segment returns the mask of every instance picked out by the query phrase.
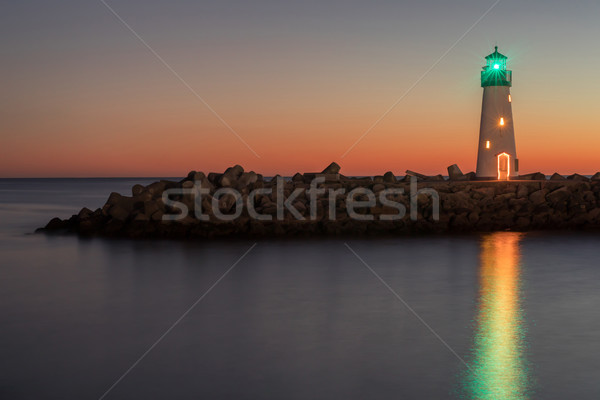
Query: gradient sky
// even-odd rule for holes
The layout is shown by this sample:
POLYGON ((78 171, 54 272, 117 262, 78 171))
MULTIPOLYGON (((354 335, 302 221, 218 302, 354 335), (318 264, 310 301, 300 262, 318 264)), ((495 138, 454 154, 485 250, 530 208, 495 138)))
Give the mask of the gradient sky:
POLYGON ((600 2, 596 0, 502 0, 384 119, 344 158, 346 150, 443 55, 458 38, 495 2, 478 0, 360 1, 259 1, 107 0, 108 4, 260 155, 259 159, 98 0, 59 1, 21 0, 0 2, 0 77, 0 177, 135 176, 182 176, 190 170, 221 171, 234 163, 267 175, 320 170, 333 160, 339 162, 345 175, 372 175, 391 170, 400 175, 408 168, 430 174, 445 173, 447 166, 457 162, 464 172, 475 169, 482 89, 478 78, 484 59, 497 43, 513 71, 513 112, 521 172, 595 173, 600 170, 600 2))

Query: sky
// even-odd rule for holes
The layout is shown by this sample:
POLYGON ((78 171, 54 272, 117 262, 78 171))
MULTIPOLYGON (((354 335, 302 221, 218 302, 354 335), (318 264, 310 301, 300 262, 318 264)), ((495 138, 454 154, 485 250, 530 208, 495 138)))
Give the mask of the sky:
POLYGON ((408 169, 428 174, 446 173, 446 166, 457 163, 464 173, 475 169, 482 94, 479 75, 485 58, 498 45, 513 73, 512 101, 520 172, 592 174, 600 170, 600 23, 600 3, 596 0, 502 0, 486 14, 496 0, 343 1, 155 0, 105 0, 134 33, 99 0, 76 1, 6 0, 0 1, 0 177, 83 177, 184 176, 189 170, 222 171, 235 163, 265 175, 319 171, 335 160, 345 175, 376 175, 390 170, 400 176, 408 169))

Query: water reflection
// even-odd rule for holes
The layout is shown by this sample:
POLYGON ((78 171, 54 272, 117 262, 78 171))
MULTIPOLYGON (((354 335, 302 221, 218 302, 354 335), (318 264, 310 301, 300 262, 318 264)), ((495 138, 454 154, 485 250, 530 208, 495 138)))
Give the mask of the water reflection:
POLYGON ((482 241, 479 276, 480 290, 473 344, 468 362, 470 367, 463 378, 463 392, 466 398, 475 399, 529 399, 531 394, 531 380, 525 352, 526 342, 523 311, 521 307, 520 288, 520 253, 519 244, 523 234, 506 231, 485 236, 482 241))

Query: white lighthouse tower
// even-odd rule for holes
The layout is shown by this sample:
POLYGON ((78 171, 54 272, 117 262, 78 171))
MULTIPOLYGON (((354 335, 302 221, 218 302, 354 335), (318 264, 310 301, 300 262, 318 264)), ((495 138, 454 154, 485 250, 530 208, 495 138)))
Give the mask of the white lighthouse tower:
POLYGON ((480 179, 490 179, 505 180, 517 177, 519 169, 516 148, 512 112, 512 99, 510 91, 512 84, 512 71, 506 69, 506 63, 507 57, 498 52, 497 45, 494 52, 486 57, 486 65, 481 73, 481 85, 484 89, 483 97, 476 176, 480 179))

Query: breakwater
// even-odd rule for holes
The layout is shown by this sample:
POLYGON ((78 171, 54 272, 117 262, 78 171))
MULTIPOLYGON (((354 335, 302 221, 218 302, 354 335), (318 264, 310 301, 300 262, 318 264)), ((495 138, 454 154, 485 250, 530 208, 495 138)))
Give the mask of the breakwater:
POLYGON ((238 236, 252 237, 271 236, 357 235, 463 232, 480 232, 504 230, 522 231, 556 229, 600 229, 600 173, 590 179, 577 174, 567 177, 556 174, 548 178, 541 174, 532 174, 507 181, 477 181, 472 174, 464 175, 449 168, 450 178, 445 180, 441 175, 430 177, 415 173, 399 178, 390 172, 380 176, 361 178, 345 177, 339 173, 339 166, 334 163, 320 173, 298 173, 288 180, 278 176, 267 179, 253 172, 245 172, 241 166, 234 166, 221 173, 190 172, 187 177, 179 181, 162 180, 147 186, 134 185, 130 197, 111 192, 103 207, 95 210, 84 209, 67 219, 54 218, 39 232, 72 232, 84 236, 107 236, 141 238, 208 238, 238 236))

